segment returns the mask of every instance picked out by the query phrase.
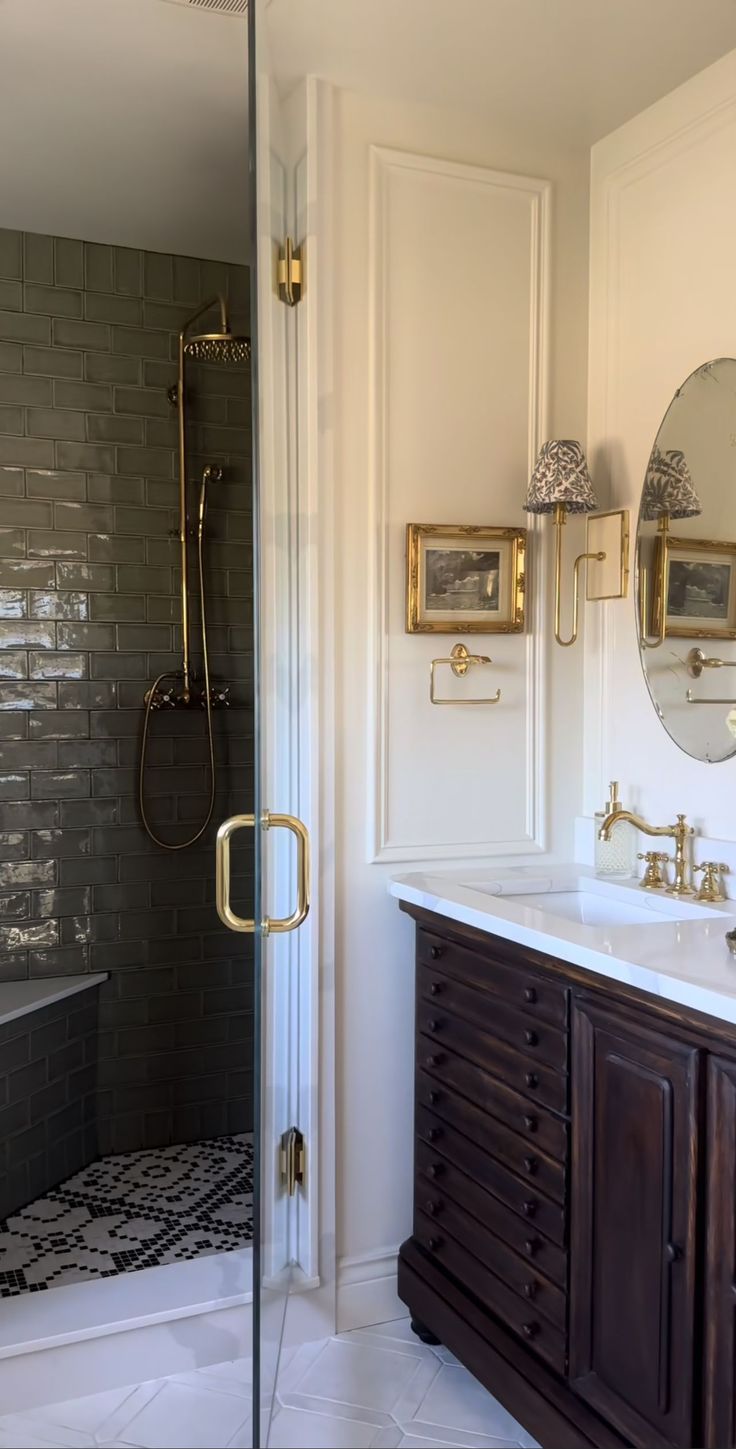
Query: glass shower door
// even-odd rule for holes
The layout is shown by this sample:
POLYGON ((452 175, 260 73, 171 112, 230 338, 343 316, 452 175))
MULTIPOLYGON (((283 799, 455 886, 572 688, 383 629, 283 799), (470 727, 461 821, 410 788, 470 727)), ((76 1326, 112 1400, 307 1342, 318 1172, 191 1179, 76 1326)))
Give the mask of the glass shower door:
POLYGON ((295 330, 293 310, 279 285, 278 260, 288 228, 290 201, 295 195, 280 104, 269 73, 266 16, 268 0, 251 0, 249 11, 249 152, 250 156, 253 485, 254 713, 255 785, 253 814, 233 816, 219 827, 217 850, 217 903, 221 920, 254 940, 254 1064, 253 1445, 267 1449, 288 1296, 296 1263, 295 1215, 303 1163, 301 1136, 297 1126, 299 1087, 299 943, 296 936, 310 909, 310 833, 300 818, 298 597, 299 524, 295 475, 295 330), (230 902, 230 857, 246 843, 254 847, 254 916, 248 921, 236 914, 230 902))

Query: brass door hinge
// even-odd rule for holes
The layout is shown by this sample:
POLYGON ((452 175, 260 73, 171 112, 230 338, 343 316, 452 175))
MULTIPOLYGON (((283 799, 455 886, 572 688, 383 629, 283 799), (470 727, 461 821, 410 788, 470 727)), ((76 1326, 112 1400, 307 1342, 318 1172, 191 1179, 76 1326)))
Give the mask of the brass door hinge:
POLYGON ((289 1196, 295 1196, 297 1186, 303 1186, 305 1178, 305 1144, 303 1135, 297 1127, 292 1127, 282 1134, 280 1149, 280 1168, 282 1181, 289 1196))
POLYGON ((295 248, 292 238, 287 235, 278 260, 277 279, 280 297, 288 306, 295 306, 301 298, 302 278, 302 265, 299 251, 295 248))

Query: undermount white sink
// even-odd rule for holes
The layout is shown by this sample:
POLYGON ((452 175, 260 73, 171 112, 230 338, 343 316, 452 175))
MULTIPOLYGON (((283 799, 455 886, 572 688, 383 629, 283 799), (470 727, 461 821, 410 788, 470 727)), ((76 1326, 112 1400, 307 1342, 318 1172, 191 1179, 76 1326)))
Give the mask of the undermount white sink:
POLYGON ((469 890, 496 897, 520 907, 590 927, 631 926, 700 919, 716 916, 719 912, 706 905, 665 894, 644 892, 638 885, 621 884, 589 877, 560 879, 540 876, 526 879, 521 883, 515 880, 490 880, 479 877, 462 881, 462 885, 469 890))

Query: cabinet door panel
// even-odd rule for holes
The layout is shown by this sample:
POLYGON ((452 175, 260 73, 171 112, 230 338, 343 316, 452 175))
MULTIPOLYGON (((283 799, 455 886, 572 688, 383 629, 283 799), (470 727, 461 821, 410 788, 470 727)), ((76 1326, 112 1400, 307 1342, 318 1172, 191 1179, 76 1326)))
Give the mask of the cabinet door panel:
POLYGON ((571 1376, 578 1391, 637 1445, 692 1445, 696 1177, 699 1053, 696 1049, 638 1023, 634 1014, 616 1013, 582 998, 575 1003, 573 1026, 573 1127, 571 1253, 571 1376))
POLYGON ((705 1369, 705 1442, 709 1449, 733 1449, 736 1444, 736 1063, 713 1057, 709 1061, 708 1093, 706 1282, 705 1309, 706 1362, 705 1369))

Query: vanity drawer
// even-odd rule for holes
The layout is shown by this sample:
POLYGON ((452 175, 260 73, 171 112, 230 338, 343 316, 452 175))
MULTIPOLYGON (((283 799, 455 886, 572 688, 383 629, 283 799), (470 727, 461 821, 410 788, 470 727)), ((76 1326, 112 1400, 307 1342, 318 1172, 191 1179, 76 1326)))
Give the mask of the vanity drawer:
POLYGON ((415 1168, 431 1183, 442 1189, 448 1176, 448 1164, 452 1164, 467 1176, 472 1176, 481 1188, 491 1193, 513 1211, 536 1233, 541 1233, 563 1247, 566 1240, 565 1212, 561 1205, 548 1199, 527 1181, 522 1180, 493 1158, 476 1147, 471 1141, 439 1121, 433 1114, 420 1107, 416 1113, 415 1168))
POLYGON ((415 1206, 420 1207, 439 1198, 443 1202, 452 1201, 477 1220, 486 1231, 495 1235, 515 1251, 522 1260, 566 1291, 567 1285, 567 1255, 565 1250, 536 1231, 533 1225, 483 1188, 448 1159, 444 1159, 444 1169, 440 1177, 430 1178, 427 1169, 438 1160, 437 1155, 421 1141, 417 1141, 415 1152, 415 1206))
POLYGON ((541 1191, 562 1203, 566 1195, 566 1172, 564 1164, 549 1157, 493 1117, 485 1113, 469 1101, 453 1092, 443 1088, 422 1072, 416 1072, 416 1104, 432 1111, 437 1118, 458 1130, 484 1150, 541 1191))
POLYGON ((520 1135, 522 1139, 559 1161, 565 1161, 567 1156, 568 1126, 566 1122, 540 1106, 533 1104, 511 1088, 447 1048, 425 1038, 419 1038, 417 1042, 417 1066, 441 1084, 458 1093, 484 1111, 494 1116, 520 1135))
MULTIPOLYGON (((493 1273, 536 1314, 540 1314, 561 1331, 565 1333, 567 1318, 567 1300, 564 1290, 547 1279, 528 1260, 518 1256, 503 1240, 487 1230, 461 1207, 437 1192, 415 1203, 414 1236, 424 1242, 428 1236, 450 1237, 493 1273)), ((467 1280, 467 1286, 475 1292, 473 1278, 467 1280)))
POLYGON ((421 997, 501 1039, 535 1061, 540 1061, 560 1072, 568 1073, 568 1040, 566 1032, 541 1020, 530 1021, 529 1015, 499 999, 462 983, 422 964, 418 972, 418 989, 421 997))
POLYGON ((421 1061, 425 1053, 442 1052, 446 1048, 470 1060, 534 1102, 539 1102, 555 1111, 564 1113, 567 1109, 568 1091, 567 1075, 529 1057, 490 1034, 449 1013, 444 1007, 419 999, 416 1013, 417 1029, 428 1040, 416 1043, 421 1061))
POLYGON ((415 1229, 415 1239, 432 1258, 461 1283, 469 1288, 475 1296, 560 1374, 564 1373, 566 1365, 565 1335, 555 1328, 529 1303, 515 1293, 464 1248, 441 1230, 431 1219, 418 1214, 415 1229))
POLYGON ((563 1029, 567 1029, 569 998, 569 990, 566 985, 521 964, 517 965, 498 958, 489 938, 488 948, 483 947, 483 953, 465 948, 423 927, 417 927, 417 959, 426 964, 439 966, 442 972, 505 1001, 537 1019, 543 1019, 563 1029))

